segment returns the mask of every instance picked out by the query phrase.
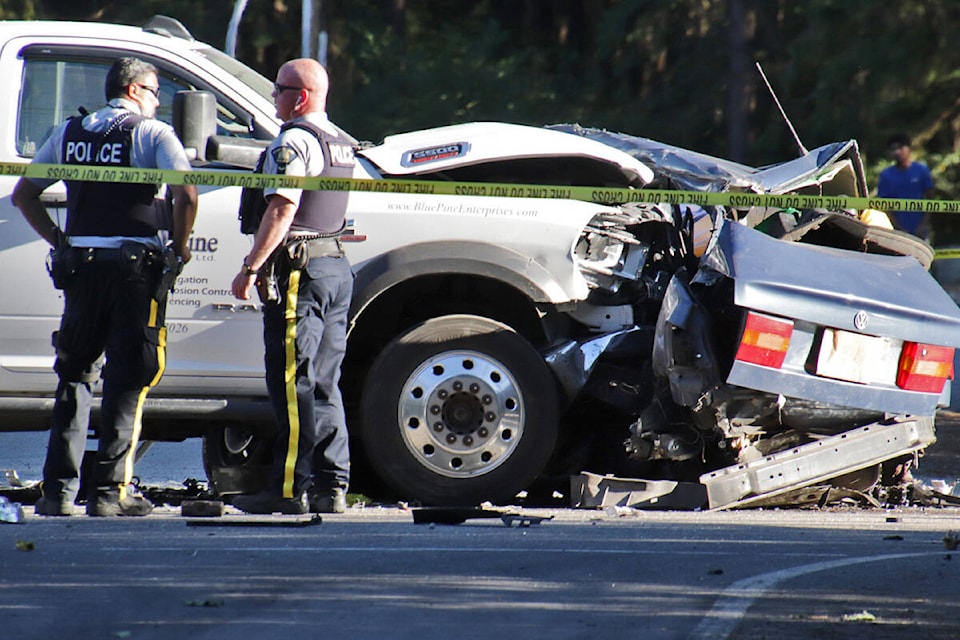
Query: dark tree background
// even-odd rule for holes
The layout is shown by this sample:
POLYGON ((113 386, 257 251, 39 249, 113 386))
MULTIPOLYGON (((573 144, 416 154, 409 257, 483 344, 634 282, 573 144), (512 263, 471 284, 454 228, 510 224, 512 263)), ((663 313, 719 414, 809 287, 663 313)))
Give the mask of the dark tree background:
MULTIPOLYGON (((807 148, 842 139, 857 138, 863 149, 872 179, 888 161, 883 154, 888 135, 902 130, 914 139, 915 154, 932 168, 941 198, 960 198, 960 50, 953 37, 960 20, 960 1, 937 0, 913 3, 825 0, 314 0, 329 36, 328 63, 332 81, 330 116, 355 136, 375 142, 394 132, 473 120, 499 120, 532 124, 574 122, 637 134, 759 166, 795 156, 797 147, 753 65, 760 62, 807 148)), ((0 0, 0 19, 67 19, 141 24, 157 13, 179 18, 198 39, 223 49, 234 2, 182 0, 0 0)), ((300 55, 301 4, 296 0, 249 0, 239 34, 237 57, 271 78, 282 61, 300 55)), ((960 239, 949 219, 934 221, 938 241, 960 239)))

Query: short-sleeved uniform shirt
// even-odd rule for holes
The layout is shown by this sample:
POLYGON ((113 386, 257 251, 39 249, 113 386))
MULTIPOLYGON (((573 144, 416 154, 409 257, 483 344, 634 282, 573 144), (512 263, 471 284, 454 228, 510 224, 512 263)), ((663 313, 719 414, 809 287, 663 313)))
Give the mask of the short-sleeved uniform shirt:
MULTIPOLYGON (((133 130, 131 136, 130 163, 132 167, 187 171, 191 168, 182 144, 171 126, 157 119, 144 119, 133 130)), ((103 108, 84 117, 82 124, 87 131, 105 131, 115 118, 128 110, 139 115, 140 109, 136 103, 122 98, 112 100, 103 108)), ((68 123, 63 123, 57 127, 36 153, 32 162, 46 164, 62 164, 63 136, 68 123)), ((128 238, 121 237, 75 236, 70 238, 71 246, 115 248, 128 238)), ((29 178, 32 182, 43 190, 54 184, 56 180, 29 178)), ((167 238, 158 236, 153 242, 161 247, 167 238)))
MULTIPOLYGON (((301 128, 294 127, 282 131, 269 147, 264 163, 264 173, 300 177, 312 177, 319 176, 325 168, 323 151, 317 138, 310 132, 301 128)), ((321 112, 307 113, 301 118, 332 134, 337 134, 338 130, 329 120, 326 114, 321 112)), ((283 197, 299 207, 303 190, 294 188, 268 188, 264 190, 264 197, 276 194, 283 197)), ((290 231, 298 231, 294 225, 290 231)))

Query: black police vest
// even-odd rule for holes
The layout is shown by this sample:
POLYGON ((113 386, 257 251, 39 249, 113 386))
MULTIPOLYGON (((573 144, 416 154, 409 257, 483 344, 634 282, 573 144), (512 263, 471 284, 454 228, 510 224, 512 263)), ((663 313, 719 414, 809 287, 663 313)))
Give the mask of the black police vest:
MULTIPOLYGON (((148 184, 73 181, 69 179, 66 183, 68 212, 66 230, 67 236, 122 236, 147 237, 156 235, 159 230, 170 228, 171 222, 160 203, 155 200, 159 185, 148 184)), ((90 132, 82 127, 82 116, 70 117, 63 138, 62 157, 65 164, 101 166, 119 169, 131 167, 130 156, 132 131, 144 117, 128 112, 115 119, 105 132, 90 132)))
MULTIPOLYGON (((314 230, 323 234, 335 233, 343 228, 349 192, 345 190, 306 190, 302 193, 300 205, 291 224, 296 227, 314 230)), ((324 158, 324 169, 319 176, 334 178, 352 178, 355 161, 354 151, 351 141, 343 135, 327 133, 314 124, 304 120, 285 124, 281 129, 298 128, 307 129, 316 136, 321 146, 324 158)))

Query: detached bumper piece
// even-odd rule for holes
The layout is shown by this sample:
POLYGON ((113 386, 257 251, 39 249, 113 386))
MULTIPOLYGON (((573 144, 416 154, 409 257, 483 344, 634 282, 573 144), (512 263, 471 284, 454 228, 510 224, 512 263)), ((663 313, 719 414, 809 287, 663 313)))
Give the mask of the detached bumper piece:
POLYGON ((571 506, 575 508, 592 508, 623 507, 653 510, 657 509, 698 510, 707 507, 707 498, 705 489, 702 485, 690 482, 680 482, 669 480, 649 480, 617 477, 608 475, 602 476, 587 472, 571 477, 571 506))
POLYGON ((877 423, 769 455, 759 460, 724 468, 701 476, 700 481, 707 489, 709 508, 713 510, 750 506, 755 503, 792 490, 815 484, 846 473, 863 469, 900 455, 915 452, 936 442, 933 417, 924 417, 890 424, 877 423))

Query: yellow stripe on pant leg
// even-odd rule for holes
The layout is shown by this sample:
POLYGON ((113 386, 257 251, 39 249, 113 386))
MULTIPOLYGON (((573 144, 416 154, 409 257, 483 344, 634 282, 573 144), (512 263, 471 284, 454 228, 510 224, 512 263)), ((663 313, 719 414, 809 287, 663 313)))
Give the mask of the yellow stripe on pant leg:
MULTIPOLYGON (((166 327, 161 327, 158 336, 157 356, 158 370, 154 377, 147 386, 142 388, 137 401, 130 447, 125 457, 123 483, 120 488, 120 499, 126 498, 126 487, 132 481, 136 451, 142 429, 142 416, 145 399, 150 389, 158 383, 164 373, 165 367, 166 327)), ((157 301, 151 299, 148 326, 152 328, 156 326, 159 312, 159 305, 157 301)))
POLYGON ((294 478, 295 467, 298 455, 300 425, 298 404, 296 392, 296 349, 297 327, 297 307, 300 270, 292 270, 290 274, 286 302, 285 313, 286 329, 284 342, 285 346, 285 365, 284 376, 287 404, 287 416, 289 428, 289 436, 283 476, 282 497, 287 498, 293 498, 294 478))

